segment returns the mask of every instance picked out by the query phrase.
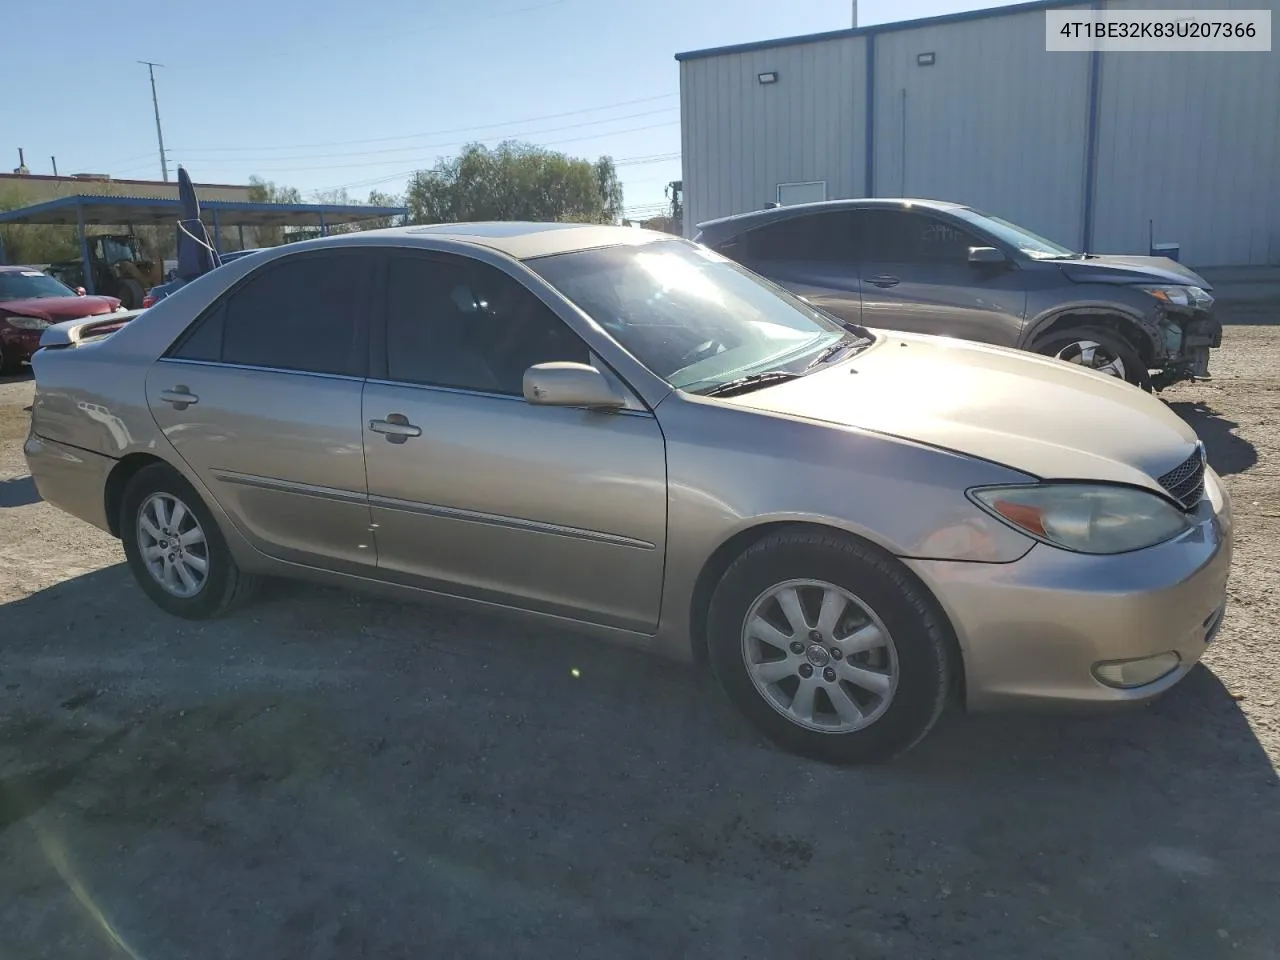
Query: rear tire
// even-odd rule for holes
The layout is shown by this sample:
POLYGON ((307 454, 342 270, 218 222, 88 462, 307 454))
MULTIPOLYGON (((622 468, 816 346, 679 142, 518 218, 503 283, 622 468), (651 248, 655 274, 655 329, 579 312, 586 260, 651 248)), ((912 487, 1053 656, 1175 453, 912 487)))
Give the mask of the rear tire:
POLYGON ((935 603, 893 558, 868 545, 836 533, 794 530, 769 535, 750 547, 729 567, 712 597, 708 619, 708 648, 712 668, 730 699, 771 741, 794 753, 834 763, 879 763, 906 752, 932 729, 945 705, 955 671, 950 631, 935 603))
POLYGON ((1097 327, 1079 327, 1051 334, 1036 342, 1033 348, 1034 352, 1086 367, 1116 377, 1150 392, 1152 388, 1147 367, 1133 348, 1125 340, 1109 330, 1097 327))
POLYGON ((140 587, 154 603, 172 615, 195 620, 216 617, 247 601, 257 589, 259 579, 239 569, 213 516, 194 488, 174 469, 163 463, 143 468, 130 479, 123 494, 119 527, 128 564, 140 587))

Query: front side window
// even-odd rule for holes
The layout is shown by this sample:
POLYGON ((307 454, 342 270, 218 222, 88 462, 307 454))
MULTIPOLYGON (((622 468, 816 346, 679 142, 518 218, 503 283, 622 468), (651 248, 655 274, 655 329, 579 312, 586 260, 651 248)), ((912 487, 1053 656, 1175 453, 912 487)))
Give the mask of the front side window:
POLYGON ((874 210, 865 212, 862 227, 866 251, 865 260, 872 261, 934 265, 968 263, 969 247, 987 245, 972 234, 943 219, 919 213, 894 210, 874 210))
POLYGON ((968 208, 960 208, 953 211, 955 216, 982 229, 1034 259, 1064 259, 1078 256, 1072 249, 1045 238, 1009 221, 968 208))
POLYGON ((737 378, 767 372, 802 372, 823 350, 848 336, 848 329, 776 286, 717 253, 681 240, 664 240, 640 245, 607 247, 534 259, 526 263, 593 319, 639 361, 674 387, 702 392, 737 378))
POLYGON ((171 354, 179 359, 216 360, 231 364, 305 372, 364 376, 367 360, 365 325, 374 258, 361 252, 343 252, 312 256, 298 256, 267 265, 207 311, 171 354))
POLYGON ((500 270, 474 260, 441 255, 431 256, 395 255, 389 264, 386 340, 386 377, 393 381, 521 396, 525 370, 543 362, 589 362, 589 348, 546 305, 521 284, 500 270))

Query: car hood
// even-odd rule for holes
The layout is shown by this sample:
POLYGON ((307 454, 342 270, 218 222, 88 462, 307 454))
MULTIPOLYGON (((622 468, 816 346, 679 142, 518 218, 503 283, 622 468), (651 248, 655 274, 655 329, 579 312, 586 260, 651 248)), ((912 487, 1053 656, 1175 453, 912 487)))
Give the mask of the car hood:
POLYGON ((24 316, 35 317, 53 323, 114 312, 120 303, 117 298, 101 296, 69 296, 61 297, 30 298, 4 301, 0 301, 0 310, 24 316))
POLYGON ((1043 479, 1091 480, 1134 484, 1160 491, 1156 479, 1189 458, 1198 442, 1195 432, 1158 399, 1123 381, 1054 359, 947 338, 900 334, 882 338, 852 359, 793 381, 716 401, 765 412, 874 431, 992 461, 1043 479))
POLYGON ((1212 289, 1205 279, 1181 264, 1167 257, 1139 256, 1097 256, 1090 259, 1064 262, 1062 266, 1063 272, 1070 280, 1082 283, 1154 283, 1198 286, 1206 290, 1212 289))

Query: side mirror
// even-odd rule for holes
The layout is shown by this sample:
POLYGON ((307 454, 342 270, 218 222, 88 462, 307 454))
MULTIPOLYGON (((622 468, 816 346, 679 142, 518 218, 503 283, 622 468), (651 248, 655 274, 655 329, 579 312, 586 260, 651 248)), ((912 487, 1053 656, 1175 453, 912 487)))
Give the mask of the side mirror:
POLYGON ((572 362, 552 362, 535 365, 526 370, 523 379, 523 393, 527 402, 538 405, 580 407, 599 409, 618 409, 626 406, 626 400, 600 372, 590 365, 572 362))
POLYGON ((970 246, 968 254, 968 260, 970 264, 987 266, 1004 264, 1008 262, 1008 258, 998 248, 987 246, 970 246))
POLYGON ((76 288, 76 294, 79 296, 86 296, 87 294, 86 288, 82 286, 76 288))

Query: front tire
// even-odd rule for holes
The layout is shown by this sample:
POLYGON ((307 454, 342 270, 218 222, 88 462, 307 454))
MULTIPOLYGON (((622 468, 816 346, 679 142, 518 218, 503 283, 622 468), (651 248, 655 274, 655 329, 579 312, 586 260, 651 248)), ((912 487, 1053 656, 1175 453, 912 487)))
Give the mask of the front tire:
POLYGON ((120 280, 117 291, 117 296, 123 306, 128 310, 139 309, 145 296, 145 291, 141 283, 129 276, 120 280))
POLYGON ((726 572, 712 598, 708 621, 708 641, 711 666, 730 699, 771 741, 797 754, 835 763, 879 763, 906 752, 930 731, 943 710, 954 672, 950 633, 933 601, 894 559, 856 540, 834 533, 795 530, 768 535, 749 548, 726 572))
POLYGON ((140 587, 154 603, 172 615, 195 620, 217 617, 250 598, 256 588, 258 578, 240 571, 211 513, 193 487, 176 471, 164 463, 143 468, 130 479, 123 496, 119 526, 128 564, 140 587))
POLYGON ((1108 330, 1094 327, 1082 327, 1051 334, 1036 343, 1033 349, 1037 353, 1082 366, 1126 381, 1147 391, 1151 390, 1150 378, 1145 364, 1135 350, 1122 338, 1108 330))

